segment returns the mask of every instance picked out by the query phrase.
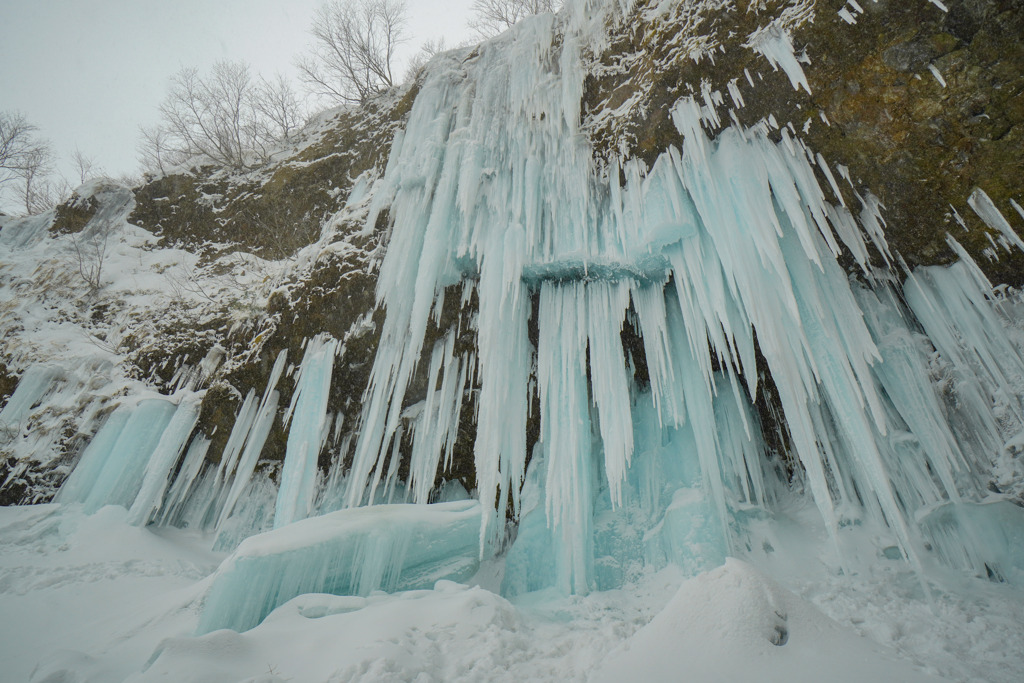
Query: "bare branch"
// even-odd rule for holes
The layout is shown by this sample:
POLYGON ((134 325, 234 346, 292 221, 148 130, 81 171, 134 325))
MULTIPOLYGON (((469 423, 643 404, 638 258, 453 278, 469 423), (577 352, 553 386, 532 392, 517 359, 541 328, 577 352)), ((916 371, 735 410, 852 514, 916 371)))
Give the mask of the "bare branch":
POLYGON ((103 175, 104 171, 96 165, 94 159, 84 154, 81 150, 76 147, 75 151, 71 154, 71 159, 78 177, 79 184, 83 183, 92 178, 103 175))
POLYGON ((411 59, 406 69, 405 80, 408 81, 415 79, 419 72, 433 56, 446 50, 445 39, 441 38, 428 40, 423 43, 418 51, 411 59))
POLYGON ((493 37, 503 32, 525 17, 531 15, 557 11, 561 6, 561 0, 474 0, 471 10, 472 16, 467 25, 483 39, 493 37))
POLYGON ((405 4, 400 0, 331 0, 319 8, 314 16, 311 33, 316 40, 313 52, 297 62, 303 80, 313 94, 342 103, 357 103, 396 84, 393 72, 394 57, 398 46, 405 41, 405 4))
POLYGON ((290 81, 280 73, 271 81, 261 77, 260 82, 252 97, 252 106, 262 119, 266 130, 265 134, 272 139, 289 141, 301 126, 305 118, 304 108, 290 81))
POLYGON ((107 255, 110 232, 109 229, 104 229, 90 240, 86 240, 81 234, 72 234, 72 243, 75 253, 77 267, 80 275, 89 287, 91 293, 97 292, 102 286, 102 279, 103 269, 107 255))
POLYGON ((184 68, 172 78, 170 90, 159 108, 163 122, 159 126, 141 129, 139 160, 147 171, 165 173, 166 167, 199 156, 236 170, 243 170, 266 161, 275 144, 294 135, 302 121, 302 106, 290 83, 280 74, 272 81, 252 77, 249 67, 241 62, 222 61, 215 64, 208 74, 202 75, 194 68, 184 68))

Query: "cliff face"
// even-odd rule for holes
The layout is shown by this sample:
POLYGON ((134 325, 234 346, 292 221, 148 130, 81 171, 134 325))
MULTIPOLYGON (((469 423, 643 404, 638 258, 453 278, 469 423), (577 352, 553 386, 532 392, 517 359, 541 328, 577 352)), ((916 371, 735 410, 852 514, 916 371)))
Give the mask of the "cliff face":
MULTIPOLYGON (((59 327, 80 330, 70 355, 91 359, 92 372, 62 379, 69 397, 60 416, 29 416, 0 440, 0 500, 5 503, 45 501, 112 405, 143 385, 167 395, 184 386, 205 391, 197 430, 213 440, 207 458, 217 464, 247 392, 262 393, 281 352, 297 366, 308 339, 324 333, 342 342, 326 405, 335 425, 328 449, 350 460, 384 317, 375 299, 379 264, 389 247, 391 217, 387 209, 371 215, 374 181, 384 173, 396 132, 405 129, 420 83, 355 109, 325 116, 271 165, 241 177, 208 166, 171 174, 130 190, 94 184, 49 217, 3 220, 0 238, 6 245, 4 286, 18 295, 4 308, 0 393, 10 395, 15 383, 5 380, 67 351, 36 341, 59 327), (133 258, 151 275, 131 297, 123 280, 133 258), (88 265, 107 260, 106 274, 90 284, 88 265), (24 446, 26 433, 43 445, 24 446)), ((946 233, 953 234, 995 283, 1024 284, 1024 253, 1001 246, 998 228, 967 203, 979 187, 1018 231, 1024 226, 1009 200, 1020 202, 1024 162, 1024 3, 1008 0, 971 0, 949 3, 869 1, 861 5, 834 0, 651 2, 604 14, 604 29, 580 51, 585 77, 578 104, 581 127, 599 175, 634 157, 649 166, 664 152, 685 142, 670 111, 687 94, 705 106, 704 127, 712 137, 729 125, 764 129, 769 139, 798 138, 817 156, 817 181, 853 212, 881 207, 887 243, 910 267, 951 262, 946 233)), ((415 407, 428 395, 431 350, 448 330, 457 329, 454 355, 476 352, 476 293, 459 306, 460 288, 453 285, 425 333, 422 356, 403 398, 405 408, 415 407)), ((451 467, 436 476, 476 485, 473 444, 479 382, 470 377, 451 467)), ((285 409, 292 396, 294 378, 288 374, 279 384, 281 407, 260 458, 271 475, 286 453, 285 409)), ((446 58, 468 64, 481 57, 478 48, 446 58)), ((536 413, 528 424, 530 446, 539 438, 536 413)), ((403 454, 412 447, 408 434, 397 438, 403 454)), ((535 312, 528 334, 538 346, 535 312)))
POLYGON ((680 137, 668 115, 670 105, 683 94, 724 95, 730 115, 719 126, 738 122, 747 127, 772 116, 774 129, 788 126, 833 167, 846 166, 850 182, 838 183, 847 205, 858 206, 853 192, 875 194, 884 206, 888 240, 911 266, 950 262, 954 256, 945 243, 946 232, 954 234, 996 282, 1020 285, 1024 279, 1024 256, 1017 250, 984 255, 992 231, 968 205, 968 196, 980 186, 1013 221, 1018 218, 1008 201, 1020 198, 1020 179, 1024 170, 1024 43, 1024 4, 1009 0, 947 2, 948 11, 928 2, 793 2, 681 3, 671 12, 653 12, 658 3, 637 3, 634 20, 619 24, 586 86, 585 123, 600 157, 621 153, 652 159, 669 145, 680 145, 680 137), (770 65, 758 46, 778 31, 788 32, 807 82, 794 83, 784 69, 770 65))

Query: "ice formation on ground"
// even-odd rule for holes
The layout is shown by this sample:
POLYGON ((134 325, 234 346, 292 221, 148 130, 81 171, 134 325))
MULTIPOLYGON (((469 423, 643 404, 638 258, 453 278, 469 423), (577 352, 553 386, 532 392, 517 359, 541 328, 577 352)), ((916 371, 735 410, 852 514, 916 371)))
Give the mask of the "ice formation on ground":
POLYGON ((380 589, 390 592, 430 588, 440 580, 467 581, 478 569, 476 533, 479 527, 479 504, 474 500, 422 506, 398 505, 371 506, 334 512, 246 539, 222 565, 214 579, 198 629, 200 634, 226 628, 241 632, 255 626, 276 607, 303 593, 363 596, 380 589))

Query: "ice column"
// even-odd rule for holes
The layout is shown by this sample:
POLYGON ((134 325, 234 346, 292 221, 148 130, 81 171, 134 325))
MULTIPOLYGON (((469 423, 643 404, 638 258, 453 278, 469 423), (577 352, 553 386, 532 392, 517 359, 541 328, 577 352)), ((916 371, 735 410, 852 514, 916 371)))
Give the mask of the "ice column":
POLYGON ((596 473, 591 441, 590 403, 587 386, 587 316, 584 284, 577 282, 558 284, 545 282, 540 288, 540 328, 537 371, 546 466, 545 488, 547 521, 555 539, 556 573, 560 589, 565 592, 586 593, 591 589, 592 571, 591 499, 596 473))
POLYGON ((178 407, 161 436, 160 441, 148 460, 140 489, 129 511, 129 523, 143 525, 150 521, 153 515, 161 509, 163 499, 176 465, 198 421, 200 406, 204 394, 196 392, 185 392, 179 399, 178 407))
MULTIPOLYGON (((136 405, 121 406, 111 415, 83 453, 77 466, 59 491, 56 500, 60 502, 81 502, 87 512, 93 512, 105 505, 121 505, 130 509, 144 483, 150 458, 159 447, 165 431, 178 408, 173 402, 162 398, 143 399, 136 405)), ((191 419, 192 407, 187 404, 183 416, 161 451, 162 464, 176 458, 189 435, 185 428, 191 419)), ((157 487, 159 473, 152 469, 151 484, 157 487)), ((169 472, 164 470, 163 475, 168 476, 169 472)))
POLYGON ((275 529, 307 517, 310 513, 314 497, 319 454, 327 435, 326 428, 327 405, 337 340, 325 335, 318 335, 308 342, 289 412, 291 420, 274 520, 275 529))

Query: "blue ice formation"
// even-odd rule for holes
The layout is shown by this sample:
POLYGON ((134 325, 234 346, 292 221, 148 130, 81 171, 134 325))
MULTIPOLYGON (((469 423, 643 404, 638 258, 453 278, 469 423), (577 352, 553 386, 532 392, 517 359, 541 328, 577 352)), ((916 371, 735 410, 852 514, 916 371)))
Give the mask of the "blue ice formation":
MULTIPOLYGON (((724 126, 714 98, 681 97, 668 112, 683 140, 648 167, 633 159, 598 167, 579 124, 586 33, 572 11, 561 17, 535 17, 507 38, 482 45, 470 60, 442 56, 428 69, 404 130, 395 140, 386 173, 376 184, 369 225, 387 208, 392 236, 380 273, 377 296, 387 311, 347 484, 346 505, 360 505, 375 487, 400 436, 401 413, 427 330, 456 284, 476 292, 477 374, 476 468, 479 499, 492 509, 482 522, 481 545, 501 532, 507 508, 521 521, 508 557, 507 592, 553 587, 572 593, 613 585, 637 559, 656 564, 655 555, 700 568, 732 552, 740 518, 754 508, 770 514, 776 471, 766 475, 766 450, 753 406, 769 375, 794 476, 809 491, 832 537, 852 522, 876 525, 915 567, 936 549, 922 536, 917 513, 941 501, 982 500, 989 496, 982 482, 1000 448, 992 431, 995 392, 1011 394, 1009 377, 1024 378, 1021 349, 1010 341, 991 290, 967 256, 957 268, 909 274, 904 302, 877 199, 848 187, 849 205, 828 165, 785 128, 724 126), (635 513, 646 470, 667 459, 653 442, 666 446, 688 474, 659 480, 666 488, 643 522, 617 523, 635 513), (932 380, 928 343, 915 330, 922 325, 972 398, 952 406, 932 380), (641 387, 619 335, 626 324, 639 333, 649 380, 641 387), (527 417, 535 399, 540 407, 540 434, 527 475, 527 417), (858 272, 849 275, 836 260, 848 253, 858 272), (818 177, 826 178, 835 202, 828 199, 818 177), (719 532, 689 543, 698 530, 719 532), (536 348, 529 338, 530 324, 538 328, 536 348), (628 550, 627 534, 644 535, 628 550)), ((802 85, 798 62, 783 55, 785 40, 758 48, 774 63, 789 65, 794 86, 802 85)), ((409 469, 420 472, 436 468, 436 448, 421 449, 415 439, 409 469)))
MULTIPOLYGON (((247 628, 296 590, 365 591, 407 585, 340 572, 331 563, 363 567, 348 540, 287 545, 283 538, 317 526, 308 516, 344 509, 370 526, 379 502, 413 502, 427 516, 437 475, 452 459, 461 416, 473 409, 477 428, 473 447, 479 509, 458 519, 452 561, 466 562, 466 525, 477 525, 477 559, 501 545, 507 519, 519 521, 506 557, 505 593, 550 589, 576 593, 619 586, 646 567, 681 565, 689 573, 740 553, 748 519, 770 519, 780 497, 808 494, 837 548, 844 528, 870 527, 888 552, 924 571, 937 562, 978 577, 1018 581, 1020 518, 988 484, 1009 436, 1024 429, 1024 351, 1010 322, 1015 313, 952 237, 960 261, 950 267, 907 269, 887 245, 877 198, 852 186, 841 188, 822 156, 771 119, 747 128, 729 124, 709 93, 682 96, 667 112, 682 140, 649 165, 623 158, 598 165, 581 124, 583 57, 595 35, 576 4, 559 16, 536 16, 469 54, 444 53, 424 73, 404 131, 397 134, 383 175, 373 180, 368 227, 387 212, 390 241, 380 266, 377 301, 387 311, 359 417, 339 449, 328 444, 327 404, 337 341, 321 336, 308 341, 292 403, 287 452, 278 483, 256 465, 277 405, 276 386, 286 361, 281 356, 259 402, 253 388, 217 464, 205 462, 209 441, 198 435, 185 451, 157 446, 176 408, 161 401, 116 413, 93 440, 61 498, 96 503, 121 502, 139 518, 219 530, 223 548, 271 525, 276 551, 244 544, 209 599, 203 628, 247 628), (458 300, 464 319, 427 345, 428 329, 458 300), (427 365, 425 397, 412 396, 417 369, 427 365), (318 479, 317 462, 327 448, 332 460, 329 477, 318 479), (476 349, 456 343, 458 331, 472 330, 476 349), (625 328, 639 340, 636 349, 623 347, 625 328)), ((788 72, 794 87, 807 87, 789 41, 776 36, 755 49, 788 72)), ((406 557, 423 558, 414 512, 401 514, 387 532, 419 539, 376 564, 403 567, 406 557)), ((983 192, 972 195, 971 206, 1002 235, 1005 245, 1018 245, 1011 227, 983 192)))
POLYGON ((86 511, 93 512, 106 505, 120 505, 130 509, 130 517, 135 523, 144 524, 160 509, 171 475, 199 417, 199 407, 202 396, 195 392, 182 392, 175 399, 147 398, 133 405, 120 405, 107 420, 83 453, 77 466, 57 494, 56 501, 66 503, 81 503, 86 511))
POLYGON ((427 505, 378 505, 338 511, 247 538, 220 567, 205 601, 197 632, 201 634, 224 628, 243 631, 258 625, 274 608, 299 595, 309 593, 365 596, 376 590, 394 591, 433 588, 437 580, 466 581, 479 569, 477 546, 480 512, 479 502, 470 500, 427 505))
POLYGON ((308 343, 288 415, 292 422, 289 434, 276 505, 274 529, 307 517, 314 501, 318 457, 328 436, 327 403, 337 341, 320 334, 308 343))

